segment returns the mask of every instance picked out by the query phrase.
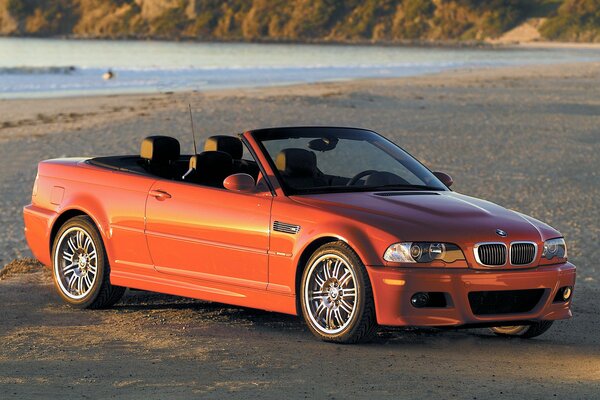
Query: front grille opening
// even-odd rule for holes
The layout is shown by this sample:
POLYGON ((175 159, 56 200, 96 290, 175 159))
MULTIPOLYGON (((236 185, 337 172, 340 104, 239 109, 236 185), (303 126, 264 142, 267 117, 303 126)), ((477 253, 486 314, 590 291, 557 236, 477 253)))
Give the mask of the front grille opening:
POLYGON ((533 262, 536 254, 536 246, 532 243, 515 243, 511 245, 511 265, 525 265, 529 264, 533 262))
POLYGON ((498 243, 499 244, 493 243, 495 244, 484 244, 480 245, 477 249, 478 255, 479 260, 481 264, 491 266, 500 266, 506 264, 506 246, 502 244, 498 243))
POLYGON ((429 304, 427 305, 430 307, 438 308, 442 308, 447 307, 448 303, 446 298, 447 294, 443 292, 429 292, 430 300, 429 304))
POLYGON ((526 290, 496 291, 486 291, 470 292, 468 295, 469 302, 474 315, 486 315, 505 314, 526 313, 532 311, 539 303, 546 289, 528 289, 526 290))

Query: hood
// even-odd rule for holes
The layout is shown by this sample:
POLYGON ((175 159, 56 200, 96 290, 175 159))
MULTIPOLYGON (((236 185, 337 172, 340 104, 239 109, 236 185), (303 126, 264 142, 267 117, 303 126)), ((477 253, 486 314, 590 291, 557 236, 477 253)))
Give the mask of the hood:
POLYGON ((522 241, 533 241, 539 243, 550 238, 561 236, 559 232, 545 224, 519 213, 507 209, 490 202, 448 191, 442 192, 368 192, 325 194, 294 196, 295 201, 368 224, 391 234, 403 241, 434 241, 454 243, 503 242, 522 241), (497 228, 509 234, 503 238, 496 233, 497 228))

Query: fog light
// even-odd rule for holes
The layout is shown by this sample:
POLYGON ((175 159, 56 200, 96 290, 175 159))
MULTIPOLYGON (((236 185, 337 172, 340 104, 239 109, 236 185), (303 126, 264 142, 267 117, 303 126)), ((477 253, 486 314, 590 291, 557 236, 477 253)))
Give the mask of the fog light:
POLYGON ((426 307, 429 302, 430 299, 428 294, 423 292, 419 292, 414 294, 411 299, 411 303, 414 307, 419 308, 426 307))
POLYGON ((572 297, 573 291, 573 287, 571 286, 565 286, 558 289, 554 298, 553 302, 556 303, 564 303, 569 301, 572 297))

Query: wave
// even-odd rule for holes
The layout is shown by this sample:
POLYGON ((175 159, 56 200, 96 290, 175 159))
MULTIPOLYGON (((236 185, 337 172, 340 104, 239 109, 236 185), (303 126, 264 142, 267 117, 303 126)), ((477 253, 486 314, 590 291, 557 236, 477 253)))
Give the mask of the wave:
POLYGON ((363 71, 383 69, 445 68, 458 68, 466 66, 498 66, 510 64, 510 61, 504 60, 491 61, 485 60, 475 61, 422 61, 387 63, 327 64, 310 64, 300 65, 296 64, 282 65, 237 65, 215 66, 154 66, 92 67, 84 66, 80 67, 70 66, 52 66, 36 67, 32 66, 0 67, 0 75, 69 75, 78 72, 85 75, 94 74, 101 74, 109 70, 119 73, 133 74, 138 73, 184 73, 221 72, 225 73, 248 72, 267 72, 336 70, 341 71, 352 70, 363 71))
MULTIPOLYGON (((449 61, 447 62, 412 62, 371 64, 367 63, 357 64, 292 64, 270 65, 233 65, 211 66, 138 66, 108 67, 101 68, 97 67, 81 67, 81 71, 105 71, 110 69, 115 72, 187 72, 238 71, 270 71, 293 70, 307 70, 332 69, 349 70, 356 69, 360 70, 365 69, 398 68, 433 67, 459 67, 467 63, 463 61, 449 61)), ((492 65, 498 64, 498 62, 488 61, 483 61, 480 63, 492 65)))
POLYGON ((405 62, 407 63, 385 64, 362 64, 346 65, 324 64, 302 65, 257 65, 253 66, 239 65, 217 66, 182 66, 178 67, 166 66, 158 66, 136 67, 127 66, 121 67, 86 67, 64 66, 48 66, 40 67, 34 66, 0 67, 0 75, 69 75, 79 72, 85 74, 101 74, 109 70, 119 73, 187 73, 220 72, 226 73, 231 72, 261 72, 319 70, 363 70, 387 68, 443 67, 454 66, 458 67, 463 63, 415 62, 405 62))
POLYGON ((77 69, 75 66, 47 66, 41 67, 23 66, 21 67, 0 67, 0 75, 38 75, 47 74, 54 75, 59 74, 63 75, 75 73, 77 69))

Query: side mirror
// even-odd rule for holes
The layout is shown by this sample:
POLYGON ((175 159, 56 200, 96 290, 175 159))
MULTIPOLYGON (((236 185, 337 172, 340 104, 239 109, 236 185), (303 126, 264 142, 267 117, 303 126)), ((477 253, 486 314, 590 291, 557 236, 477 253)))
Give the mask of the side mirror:
POLYGON ((239 173, 228 176, 223 182, 225 188, 232 191, 243 192, 254 192, 255 190, 256 183, 253 177, 248 174, 242 173, 239 173))
POLYGON ((453 180, 451 176, 443 172, 433 172, 433 175, 437 178, 445 185, 448 187, 452 186, 453 182, 453 180))

